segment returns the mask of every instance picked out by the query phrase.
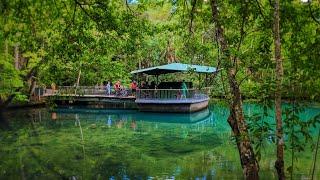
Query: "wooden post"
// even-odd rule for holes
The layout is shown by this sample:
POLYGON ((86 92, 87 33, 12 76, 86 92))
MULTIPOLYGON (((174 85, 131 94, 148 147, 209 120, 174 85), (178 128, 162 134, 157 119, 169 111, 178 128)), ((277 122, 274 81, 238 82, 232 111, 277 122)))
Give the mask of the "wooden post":
POLYGON ((199 80, 198 78, 199 84, 199 91, 201 88, 201 74, 199 72, 199 80))
POLYGON ((80 68, 78 75, 77 82, 76 83, 75 96, 77 94, 77 90, 79 85, 81 74, 81 70, 80 68))
POLYGON ((158 86, 159 80, 159 75, 156 75, 156 88, 158 86))
POLYGON ((207 75, 206 73, 205 76, 205 80, 204 84, 205 82, 205 87, 209 86, 208 85, 207 80, 208 82, 207 75))
POLYGON ((38 86, 38 101, 42 100, 41 99, 40 94, 40 88, 38 86))

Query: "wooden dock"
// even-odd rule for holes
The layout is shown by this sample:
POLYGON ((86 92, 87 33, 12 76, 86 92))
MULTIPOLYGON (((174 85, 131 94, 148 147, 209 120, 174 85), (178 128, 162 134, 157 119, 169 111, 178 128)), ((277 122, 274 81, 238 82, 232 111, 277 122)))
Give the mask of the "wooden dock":
POLYGON ((191 89, 187 91, 184 91, 180 89, 144 89, 138 90, 136 94, 132 94, 129 90, 125 90, 107 95, 106 90, 93 87, 61 87, 57 90, 46 90, 43 96, 49 99, 60 106, 76 105, 107 109, 138 109, 142 111, 165 112, 196 112, 205 109, 208 105, 209 97, 205 93, 195 89, 191 89))
POLYGON ((85 106, 94 108, 111 109, 138 109, 135 100, 136 100, 135 96, 129 95, 124 96, 114 95, 116 94, 106 95, 104 90, 96 89, 94 88, 82 87, 76 91, 69 87, 60 87, 59 89, 54 91, 50 90, 46 90, 43 96, 53 102, 59 106, 77 105, 81 106, 85 106), (77 93, 70 93, 75 92, 77 93))
POLYGON ((56 94, 45 94, 42 96, 47 97, 61 97, 61 98, 65 97, 82 98, 86 99, 87 98, 95 98, 112 99, 131 99, 135 100, 137 98, 134 96, 124 96, 108 95, 99 95, 101 94, 94 95, 88 94, 90 95, 86 94, 85 95, 71 94, 60 94, 62 95, 56 94))

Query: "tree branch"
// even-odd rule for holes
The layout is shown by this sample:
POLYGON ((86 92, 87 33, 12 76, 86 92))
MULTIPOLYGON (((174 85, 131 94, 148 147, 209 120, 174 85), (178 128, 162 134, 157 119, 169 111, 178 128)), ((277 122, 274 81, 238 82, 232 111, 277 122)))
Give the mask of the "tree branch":
MULTIPOLYGON (((5 101, 4 99, 4 101, 0 99, 0 111, 6 108, 12 101, 16 95, 15 93, 10 95, 9 96, 5 101)), ((20 88, 15 91, 17 92, 22 88, 20 88)))
MULTIPOLYGON (((244 27, 245 25, 248 12, 247 13, 248 6, 247 2, 243 1, 241 3, 241 8, 243 12, 242 13, 242 19, 240 31, 239 34, 240 32, 240 37, 237 47, 237 51, 239 51, 241 46, 246 33, 245 34, 244 27)), ((233 58, 233 62, 235 67, 236 73, 235 71, 236 75, 238 71, 238 67, 236 61, 239 58, 235 56, 233 58)))
MULTIPOLYGON (((87 16, 94 22, 99 26, 101 26, 103 25, 99 22, 93 17, 91 15, 85 8, 84 9, 82 5, 89 5, 87 4, 82 4, 76 0, 74 0, 74 1, 87 16)), ((121 36, 117 36, 117 38, 116 37, 107 31, 105 31, 109 36, 110 34, 110 38, 111 36, 114 40, 118 40, 116 39, 118 38, 123 39, 121 36)))
POLYGON ((72 21, 74 25, 75 23, 75 14, 76 12, 77 4, 75 3, 73 14, 73 16, 72 21))
POLYGON ((129 8, 129 11, 133 14, 135 14, 135 12, 131 9, 129 5, 128 0, 125 0, 126 6, 128 10, 129 8))
POLYGON ((255 1, 257 4, 259 11, 260 14, 264 20, 265 22, 266 20, 266 19, 261 7, 259 0, 255 0, 255 1))
POLYGON ((315 21, 319 26, 320 24, 320 23, 316 18, 313 13, 311 5, 311 1, 309 0, 308 3, 309 11, 310 15, 314 22, 315 21))
POLYGON ((192 7, 190 15, 190 21, 189 28, 189 32, 193 34, 194 33, 192 27, 193 29, 193 24, 194 16, 196 8, 197 0, 193 0, 192 3, 192 7))

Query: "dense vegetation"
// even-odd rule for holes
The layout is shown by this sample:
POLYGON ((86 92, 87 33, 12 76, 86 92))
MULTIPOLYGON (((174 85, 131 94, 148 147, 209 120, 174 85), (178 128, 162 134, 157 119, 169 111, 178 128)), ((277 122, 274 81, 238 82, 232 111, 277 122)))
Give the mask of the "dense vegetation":
MULTIPOLYGON (((108 0, 85 0, 53 1, 32 0, 18 1, 2 0, 0 6, 0 109, 12 101, 24 101, 29 99, 35 86, 66 85, 74 85, 79 79, 80 85, 95 85, 107 80, 115 81, 119 79, 126 83, 131 79, 129 72, 134 69, 173 62, 180 62, 215 66, 224 69, 217 75, 211 75, 210 81, 214 90, 211 95, 227 97, 230 107, 230 116, 228 120, 235 136, 239 150, 245 146, 242 158, 246 153, 253 154, 242 108, 242 97, 258 99, 265 107, 270 107, 270 99, 276 99, 279 108, 281 102, 281 96, 288 99, 294 106, 287 113, 287 120, 291 118, 285 125, 297 125, 307 128, 312 123, 298 124, 295 112, 300 110, 295 104, 297 99, 320 100, 320 1, 282 0, 279 5, 277 0, 234 1, 198 0, 148 0, 130 1, 108 0)), ((281 109, 280 107, 277 117, 277 142, 281 142, 282 138, 281 109)), ((241 164, 245 168, 251 166, 258 172, 258 167, 254 154, 248 164, 241 164)), ((246 178, 251 177, 244 172, 246 178)))
MULTIPOLYGON (((29 95, 34 81, 39 85, 48 86, 52 83, 59 85, 74 85, 81 70, 80 85, 94 85, 109 79, 114 81, 118 79, 128 82, 130 77, 129 72, 140 67, 145 67, 175 61, 216 66, 225 66, 217 63, 222 58, 216 41, 209 3, 205 1, 141 1, 137 3, 126 3, 122 1, 41 1, 34 0, 20 1, 1 0, 0 34, 1 102, 5 101, 11 94, 17 94, 18 99, 29 95)), ((244 96, 254 98, 262 95, 272 95, 274 87, 274 68, 272 34, 272 7, 269 1, 226 1, 221 4, 220 13, 227 40, 230 45, 229 53, 234 57, 237 64, 238 72, 236 77, 241 83, 244 96)), ((319 21, 319 2, 315 1, 305 3, 297 1, 281 1, 281 31, 284 68, 283 94, 287 97, 295 96, 311 99, 319 99, 320 74, 320 64, 318 60, 320 44, 319 21)), ((223 78, 215 78, 215 86, 217 96, 223 94, 223 78)))

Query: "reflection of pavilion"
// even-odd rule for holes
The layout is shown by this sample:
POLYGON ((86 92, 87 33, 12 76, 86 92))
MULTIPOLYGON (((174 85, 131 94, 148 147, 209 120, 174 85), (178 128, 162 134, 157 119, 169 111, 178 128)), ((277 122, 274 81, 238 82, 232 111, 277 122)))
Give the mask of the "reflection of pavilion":
POLYGON ((189 113, 185 114, 181 113, 159 113, 145 112, 141 112, 134 110, 111 110, 93 109, 83 108, 85 109, 77 108, 58 108, 54 111, 61 115, 73 114, 76 113, 81 116, 81 114, 89 116, 91 114, 97 117, 101 116, 101 120, 102 119, 107 116, 117 116, 122 119, 144 121, 148 122, 171 123, 182 123, 195 125, 199 126, 207 124, 214 124, 214 114, 207 109, 193 113, 189 113))
POLYGON ((210 112, 209 118, 208 116, 207 118, 197 122, 193 124, 192 125, 196 127, 198 128, 196 129, 202 129, 209 124, 211 124, 211 125, 215 123, 215 119, 214 114, 210 112))
POLYGON ((143 121, 147 121, 167 123, 192 123, 192 124, 201 122, 206 121, 206 122, 211 119, 212 113, 207 109, 205 109, 205 110, 193 113, 186 114, 178 113, 140 113, 140 112, 135 114, 136 119, 142 120, 143 121))

